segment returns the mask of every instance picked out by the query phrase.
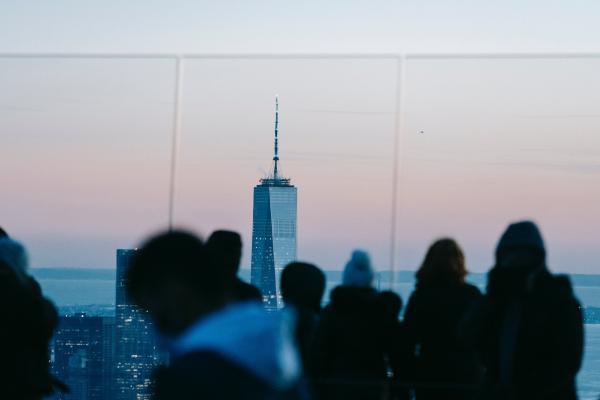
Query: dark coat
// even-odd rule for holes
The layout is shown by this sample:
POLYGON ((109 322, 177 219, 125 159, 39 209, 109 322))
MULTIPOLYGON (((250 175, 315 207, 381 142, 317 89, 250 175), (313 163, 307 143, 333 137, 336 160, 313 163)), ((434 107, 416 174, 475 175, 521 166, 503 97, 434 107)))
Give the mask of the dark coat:
MULTIPOLYGON (((479 385, 482 374, 482 368, 474 348, 463 343, 457 336, 457 327, 469 308, 481 298, 481 293, 475 286, 468 284, 438 284, 418 287, 410 297, 405 313, 403 323, 405 336, 411 353, 415 355, 416 369, 413 379, 422 384, 479 385)), ((473 390, 458 390, 442 389, 438 390, 422 389, 416 391, 418 399, 460 399, 471 398, 474 394, 473 390)))
POLYGON ((317 383, 317 390, 321 399, 363 399, 380 398, 380 382, 386 378, 388 369, 386 362, 387 351, 384 331, 386 324, 384 317, 385 311, 381 310, 380 304, 377 300, 377 292, 371 288, 339 286, 332 291, 330 304, 323 311, 311 353, 310 370, 317 383))
POLYGON ((533 274, 524 275, 517 270, 512 271, 495 268, 490 273, 487 294, 465 322, 465 337, 476 343, 482 355, 487 371, 482 398, 491 399, 530 400, 573 400, 577 398, 575 381, 576 375, 581 365, 583 350, 583 325, 580 305, 574 297, 569 279, 564 276, 552 276, 545 267, 533 274))
POLYGON ((43 297, 38 283, 31 277, 22 282, 10 267, 0 262, 0 399, 36 399, 52 393, 56 386, 64 390, 64 385, 50 375, 48 345, 58 324, 58 317, 55 307, 43 297))
POLYGON ((307 400, 308 394, 304 385, 300 383, 286 390, 278 390, 244 368, 228 360, 219 354, 211 351, 196 351, 176 359, 169 366, 158 369, 155 374, 155 400, 280 400, 307 400))
POLYGON ((293 307, 296 315, 295 339, 302 361, 304 369, 307 375, 310 375, 309 364, 310 351, 314 342, 320 319, 320 314, 317 313, 305 307, 293 307))

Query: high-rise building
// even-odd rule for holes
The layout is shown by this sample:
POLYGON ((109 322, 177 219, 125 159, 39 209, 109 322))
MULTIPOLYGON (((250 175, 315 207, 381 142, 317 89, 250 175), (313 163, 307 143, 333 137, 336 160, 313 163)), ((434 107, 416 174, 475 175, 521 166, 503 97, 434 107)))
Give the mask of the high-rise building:
POLYGON ((118 249, 117 253, 116 286, 115 331, 115 340, 114 371, 115 387, 114 400, 142 400, 151 398, 152 384, 152 371, 161 361, 161 355, 158 350, 151 322, 148 313, 129 303, 125 294, 126 274, 136 250, 126 249, 118 249))
POLYGON ((84 312, 67 316, 61 316, 59 325, 52 344, 52 371, 57 377, 68 385, 71 393, 66 394, 58 393, 56 399, 83 400, 107 400, 113 398, 105 379, 112 367, 110 355, 112 351, 112 325, 109 321, 114 321, 114 317, 87 316, 84 312))
POLYGON ((251 274, 251 282, 259 288, 263 295, 263 300, 267 308, 276 308, 281 306, 281 297, 279 287, 279 277, 282 269, 290 262, 296 259, 297 188, 291 184, 291 180, 280 175, 279 166, 278 136, 279 132, 279 102, 276 96, 273 168, 268 176, 260 180, 259 184, 254 187, 251 274))
POLYGON ((114 397, 115 371, 116 371, 115 364, 115 318, 114 315, 109 317, 103 317, 103 340, 102 342, 105 366, 103 374, 103 384, 106 400, 112 400, 114 397))

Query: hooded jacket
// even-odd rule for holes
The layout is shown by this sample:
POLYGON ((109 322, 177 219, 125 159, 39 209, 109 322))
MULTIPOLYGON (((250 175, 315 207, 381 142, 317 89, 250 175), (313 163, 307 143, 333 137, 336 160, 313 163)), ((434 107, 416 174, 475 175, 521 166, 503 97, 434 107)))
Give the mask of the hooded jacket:
POLYGON ((159 370, 156 374, 155 399, 161 400, 194 399, 242 399, 246 400, 271 399, 307 399, 307 393, 301 380, 301 365, 297 351, 293 342, 293 316, 288 313, 267 313, 258 302, 236 303, 203 318, 189 328, 171 342, 171 364, 159 370))
POLYGON ((473 309, 463 323, 463 337, 478 347, 486 368, 486 374, 482 397, 488 399, 533 400, 576 400, 575 377, 581 365, 583 350, 583 326, 580 305, 573 293, 570 280, 565 276, 551 274, 545 265, 545 249, 541 235, 534 223, 526 221, 511 225, 501 238, 496 254, 496 266, 489 272, 487 292, 481 303, 473 309))

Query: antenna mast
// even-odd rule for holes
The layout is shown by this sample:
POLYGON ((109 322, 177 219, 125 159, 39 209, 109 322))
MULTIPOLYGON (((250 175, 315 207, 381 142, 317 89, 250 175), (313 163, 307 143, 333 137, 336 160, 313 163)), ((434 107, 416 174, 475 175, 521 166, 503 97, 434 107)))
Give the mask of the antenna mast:
POLYGON ((278 178, 278 163, 279 159, 278 150, 278 132, 279 110, 279 98, 277 94, 275 97, 275 117, 274 140, 274 155, 273 159, 274 163, 274 175, 273 177, 276 181, 278 178))

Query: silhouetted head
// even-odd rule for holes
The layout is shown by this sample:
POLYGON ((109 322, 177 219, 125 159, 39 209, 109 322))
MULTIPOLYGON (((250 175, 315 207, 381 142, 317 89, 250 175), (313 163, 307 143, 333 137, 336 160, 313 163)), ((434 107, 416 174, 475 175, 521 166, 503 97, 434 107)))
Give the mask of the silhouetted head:
POLYGON ((284 302, 300 308, 306 308, 316 312, 320 311, 321 301, 325 290, 326 278, 323 272, 316 266, 308 263, 298 262, 294 262, 287 265, 282 272, 281 277, 281 292, 284 302))
POLYGON ((217 268, 210 262, 203 242, 192 234, 180 231, 174 231, 156 235, 146 242, 136 254, 126 276, 127 292, 134 303, 149 311, 159 331, 171 335, 177 334, 206 314, 225 305, 229 279, 221 268, 217 268))
POLYGON ((1 227, 0 228, 0 238, 8 237, 9 236, 7 232, 1 227))
POLYGON ((417 286, 442 285, 450 285, 463 284, 467 273, 464 254, 459 245, 453 239, 446 238, 435 241, 429 248, 423 262, 416 274, 417 286))
POLYGON ((545 260, 546 252, 542 236, 536 224, 530 221, 523 221, 510 224, 499 240, 496 251, 496 265, 501 268, 512 268, 533 269, 545 266, 545 260))
POLYGON ((367 252, 360 250, 354 250, 349 261, 347 263, 343 271, 342 284, 346 286, 365 287, 371 287, 374 277, 374 273, 371 264, 370 258, 367 252))
POLYGON ((403 305, 401 297, 393 291, 386 290, 379 293, 377 299, 378 304, 387 317, 395 319, 399 317, 403 305))
POLYGON ((209 252, 211 259, 219 266, 235 276, 238 272, 242 253, 242 243, 241 236, 236 232, 224 230, 217 230, 212 233, 206 242, 206 246, 209 252))
POLYGON ((4 262, 13 269, 18 278, 24 283, 28 278, 28 256, 25 247, 20 243, 8 237, 2 237, 0 240, 0 260, 4 262))

